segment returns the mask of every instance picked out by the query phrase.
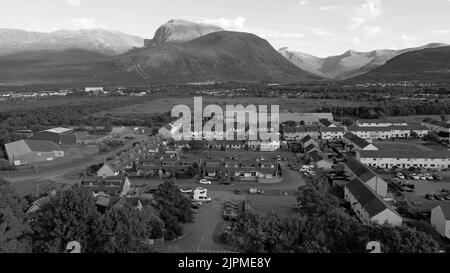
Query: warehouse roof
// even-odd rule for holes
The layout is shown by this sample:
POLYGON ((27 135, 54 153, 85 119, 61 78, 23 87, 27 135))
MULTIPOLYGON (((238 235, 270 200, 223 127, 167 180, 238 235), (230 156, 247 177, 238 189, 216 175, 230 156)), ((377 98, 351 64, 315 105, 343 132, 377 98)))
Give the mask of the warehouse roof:
POLYGON ((54 128, 46 130, 44 131, 49 132, 59 134, 67 132, 72 131, 71 129, 60 127, 56 127, 58 128, 54 128))
POLYGON ((450 158, 450 151, 443 150, 435 151, 431 151, 409 150, 387 150, 367 151, 363 150, 358 152, 361 158, 416 158, 439 159, 443 159, 450 158))
POLYGON ((53 142, 49 141, 33 140, 21 140, 15 142, 9 143, 5 145, 5 148, 9 157, 13 156, 14 155, 20 155, 32 152, 49 152, 60 151, 64 150, 62 149, 57 145, 53 142))

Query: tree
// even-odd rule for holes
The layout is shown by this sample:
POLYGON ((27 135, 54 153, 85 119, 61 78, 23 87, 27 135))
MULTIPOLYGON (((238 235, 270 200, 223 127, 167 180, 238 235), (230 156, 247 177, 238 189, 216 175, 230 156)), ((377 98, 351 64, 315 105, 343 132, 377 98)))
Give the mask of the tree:
POLYGON ((79 242, 82 247, 82 252, 93 252, 97 247, 97 241, 95 229, 102 224, 100 222, 100 215, 96 208, 93 198, 91 195, 79 188, 76 188, 59 192, 51 198, 50 202, 39 210, 33 217, 32 221, 33 237, 33 252, 64 252, 67 243, 74 240, 79 242))
POLYGON ((191 202, 187 197, 183 196, 179 188, 171 181, 167 181, 159 186, 155 194, 154 194, 157 204, 156 208, 159 210, 161 219, 164 221, 166 228, 165 239, 173 239, 178 236, 181 236, 183 231, 181 223, 185 223, 190 222, 193 218, 193 213, 191 207, 191 202))
POLYGON ((114 208, 109 210, 102 216, 100 229, 96 231, 97 237, 97 243, 98 247, 94 252, 107 253, 138 253, 147 252, 150 250, 146 240, 148 239, 148 228, 147 224, 144 220, 139 211, 127 204, 125 204, 122 208, 116 209, 114 208))
POLYGON ((0 253, 18 253, 31 252, 31 243, 29 235, 31 231, 29 225, 24 220, 24 209, 26 208, 26 204, 23 199, 18 196, 8 182, 0 179, 0 253))
POLYGON ((342 125, 345 126, 352 126, 354 123, 352 119, 346 118, 342 121, 342 125))

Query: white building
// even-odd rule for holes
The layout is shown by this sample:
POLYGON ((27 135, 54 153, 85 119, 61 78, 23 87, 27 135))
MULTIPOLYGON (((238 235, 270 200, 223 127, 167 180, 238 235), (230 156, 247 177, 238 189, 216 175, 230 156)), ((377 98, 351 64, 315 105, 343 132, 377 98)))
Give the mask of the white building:
POLYGON ((348 127, 348 131, 358 136, 363 139, 370 140, 384 139, 399 138, 410 138, 413 132, 417 134, 420 137, 427 135, 429 131, 427 127, 420 125, 409 125, 401 126, 397 125, 388 126, 384 127, 380 126, 352 127, 348 127))
POLYGON ((391 119, 393 120, 383 119, 361 119, 357 120, 356 125, 359 127, 379 127, 398 126, 407 126, 408 124, 406 121, 402 120, 397 120, 391 119))
POLYGON ((450 204, 446 203, 443 203, 431 210, 431 224, 436 230, 439 234, 446 238, 450 239, 450 204))
POLYGON ((344 127, 330 127, 332 126, 328 127, 321 128, 321 139, 326 140, 341 140, 344 135, 346 132, 344 127))
POLYGON ((367 166, 377 167, 387 169, 397 168, 408 169, 411 167, 425 168, 429 169, 442 170, 446 169, 450 167, 450 151, 440 150, 442 151, 421 151, 417 150, 413 151, 397 150, 386 150, 370 151, 362 150, 357 153, 357 159, 367 166))
POLYGON ((366 224, 379 224, 381 225, 387 223, 396 226, 402 226, 402 217, 394 210, 372 190, 359 179, 354 179, 344 187, 344 194, 345 200, 350 203, 352 209, 360 221, 366 224))
POLYGON ((102 87, 86 87, 85 90, 85 92, 103 92, 104 90, 104 88, 102 87))

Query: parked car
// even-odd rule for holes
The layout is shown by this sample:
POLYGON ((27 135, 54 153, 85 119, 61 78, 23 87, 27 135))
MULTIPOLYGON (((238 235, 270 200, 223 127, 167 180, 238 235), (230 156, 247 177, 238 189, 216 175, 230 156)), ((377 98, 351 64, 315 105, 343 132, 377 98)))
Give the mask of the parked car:
POLYGON ((191 193, 194 191, 191 189, 181 189, 179 190, 183 193, 191 193))
POLYGON ((450 194, 444 194, 444 199, 446 200, 450 200, 450 194))
POLYGON ((438 181, 442 180, 442 177, 438 176, 440 175, 434 174, 432 175, 435 180, 440 180, 438 181))
POLYGON ((224 220, 231 221, 236 221, 238 217, 238 214, 235 212, 227 210, 226 209, 223 213, 223 216, 224 220))
POLYGON ((242 192, 240 189, 236 189, 235 192, 235 193, 239 195, 243 193, 242 192))
POLYGON ((199 209, 201 207, 202 203, 200 202, 192 202, 191 204, 191 208, 197 210, 195 209, 199 209))
POLYGON ((419 179, 422 180, 427 180, 427 178, 422 174, 418 174, 419 179))
POLYGON ((211 185, 211 181, 205 179, 201 179, 199 182, 199 184, 207 185, 211 185))
POLYGON ((435 194, 434 196, 436 200, 443 201, 445 200, 444 195, 440 194, 435 194))
POLYGON ((401 173, 397 173, 396 176, 401 179, 405 179, 405 176, 401 173))
POLYGON ((426 199, 431 200, 435 200, 435 199, 434 195, 430 194, 426 194, 425 197, 426 199))
POLYGON ((441 190, 444 194, 445 193, 450 194, 450 189, 444 188, 441 190))
POLYGON ((420 178, 417 174, 413 173, 411 174, 410 175, 411 179, 416 180, 420 180, 420 178))
POLYGON ((433 176, 431 174, 427 173, 424 174, 424 175, 427 180, 434 180, 433 176))

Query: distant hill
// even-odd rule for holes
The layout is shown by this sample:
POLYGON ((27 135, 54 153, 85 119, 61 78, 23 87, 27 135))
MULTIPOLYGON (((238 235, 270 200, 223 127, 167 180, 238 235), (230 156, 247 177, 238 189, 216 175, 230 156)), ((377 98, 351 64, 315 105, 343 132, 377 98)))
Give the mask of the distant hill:
POLYGON ((407 52, 395 57, 382 66, 375 69, 365 74, 352 79, 356 81, 411 81, 416 80, 439 81, 450 81, 450 46, 444 46, 446 47, 433 48, 429 48, 416 51, 407 52))
POLYGON ((159 27, 155 33, 153 39, 145 39, 145 46, 149 47, 167 42, 172 42, 181 43, 193 40, 202 36, 215 32, 224 31, 224 29, 214 25, 198 23, 188 21, 184 20, 170 20, 165 24, 159 27))
POLYGON ((388 61, 398 55, 408 52, 428 48, 433 48, 445 46, 445 44, 433 43, 421 47, 398 50, 376 50, 369 52, 359 52, 350 50, 341 55, 324 58, 320 58, 300 52, 292 51, 287 48, 280 49, 279 52, 286 58, 299 67, 305 70, 327 78, 340 80, 354 77, 363 74, 383 65, 388 61))
POLYGON ((6 55, 24 51, 45 50, 56 50, 79 49, 91 51, 106 55, 115 55, 122 54, 135 47, 142 47, 144 42, 144 38, 139 37, 126 34, 116 31, 111 31, 100 29, 68 30, 60 30, 49 33, 35 32, 13 29, 0 29, 0 55, 6 55))
POLYGON ((7 84, 80 83, 104 85, 115 84, 120 85, 154 83, 182 83, 212 80, 224 82, 229 81, 242 81, 251 82, 256 81, 289 82, 318 80, 322 78, 297 67, 284 58, 266 41, 253 34, 223 31, 209 34, 185 43, 162 43, 151 47, 134 49, 122 55, 110 57, 86 51, 47 52, 43 55, 30 53, 23 56, 19 54, 0 57, 0 84, 7 84), (69 57, 79 55, 75 58, 69 57))

